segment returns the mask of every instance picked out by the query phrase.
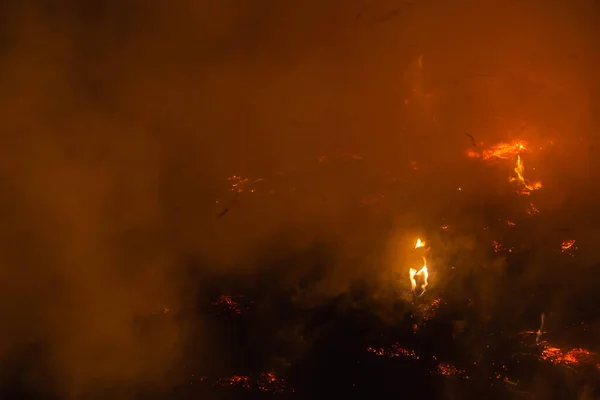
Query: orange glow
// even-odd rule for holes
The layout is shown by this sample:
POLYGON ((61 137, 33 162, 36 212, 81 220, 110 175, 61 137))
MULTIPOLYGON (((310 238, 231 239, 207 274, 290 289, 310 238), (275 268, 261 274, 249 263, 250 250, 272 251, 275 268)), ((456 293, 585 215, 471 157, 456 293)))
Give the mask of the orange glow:
POLYGON ((415 249, 418 248, 424 247, 425 246, 425 242, 422 242, 420 238, 418 238, 415 246, 415 249))
POLYGON ((569 350, 565 350, 551 345, 547 342, 542 342, 541 345, 543 348, 540 358, 545 361, 558 365, 569 367, 577 365, 590 363, 594 362, 594 357, 589 351, 582 348, 574 348, 569 350))

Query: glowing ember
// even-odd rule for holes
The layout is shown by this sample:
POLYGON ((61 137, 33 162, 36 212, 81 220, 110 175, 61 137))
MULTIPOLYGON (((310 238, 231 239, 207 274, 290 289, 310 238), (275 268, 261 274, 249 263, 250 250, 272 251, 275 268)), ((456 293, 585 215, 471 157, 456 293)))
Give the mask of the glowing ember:
POLYGON ((455 366, 451 364, 445 363, 440 363, 433 372, 438 375, 447 376, 458 376, 465 375, 465 370, 460 369, 455 366))
POLYGON ((249 183, 249 178, 243 178, 237 175, 233 175, 227 178, 231 183, 230 191, 236 193, 241 193, 245 191, 251 193, 255 192, 256 189, 252 187, 248 189, 248 185, 253 185, 257 183, 261 182, 265 180, 265 178, 260 178, 253 181, 249 183))
POLYGON ((243 178, 236 175, 231 176, 227 179, 231 182, 231 186, 230 191, 237 193, 240 193, 244 191, 244 187, 248 182, 248 178, 243 178))
POLYGON ((434 317, 436 312, 438 308, 442 305, 443 301, 442 299, 438 297, 433 300, 430 304, 421 304, 417 307, 421 312, 423 316, 423 321, 427 321, 434 317))
POLYGON ((413 350, 409 350, 402 348, 397 342, 388 348, 378 348, 368 347, 367 351, 371 352, 379 356, 385 356, 390 358, 399 357, 412 358, 410 359, 418 360, 419 358, 413 350))
POLYGON ((532 203, 530 203, 528 207, 527 214, 531 215, 535 215, 539 214, 539 209, 532 203))
POLYGON ((506 221, 507 226, 512 227, 516 226, 516 223, 513 222, 509 220, 506 221))
POLYGON ((264 372, 260 374, 259 378, 255 380, 248 376, 243 376, 235 375, 231 377, 218 379, 216 382, 216 386, 227 387, 238 387, 247 390, 256 389, 263 392, 276 393, 283 393, 287 391, 293 392, 294 388, 288 388, 286 381, 282 378, 277 378, 274 373, 268 372, 264 372))
POLYGON ((418 237, 415 247, 415 249, 420 248, 425 246, 425 242, 421 241, 420 237, 419 239, 418 237))
POLYGON ((567 254, 574 257, 574 253, 579 249, 575 246, 576 241, 574 240, 567 240, 562 242, 561 247, 561 252, 567 254))
POLYGON ((539 359, 550 362, 554 364, 568 367, 595 362, 595 358, 591 352, 581 348, 576 348, 566 351, 557 347, 552 346, 547 342, 541 342, 539 346, 542 346, 542 352, 539 359))
POLYGON ((221 295, 219 300, 212 302, 211 306, 218 310, 226 312, 232 312, 238 315, 242 313, 242 308, 250 308, 246 306, 242 306, 241 301, 244 299, 243 296, 237 296, 235 297, 227 295, 221 295))
POLYGON ((425 257, 423 257, 424 266, 419 270, 411 268, 409 270, 409 276, 411 284, 411 290, 415 293, 417 284, 416 281, 416 276, 423 275, 423 283, 421 286, 422 291, 420 295, 424 294, 428 285, 428 276, 427 263, 425 257))
POLYGON ((520 155, 517 155, 517 160, 516 165, 514 170, 517 175, 516 177, 510 177, 508 182, 514 183, 517 189, 517 193, 524 195, 529 195, 533 191, 538 190, 542 188, 541 182, 531 182, 524 178, 524 166, 522 161, 520 155))
POLYGON ((492 247, 495 253, 499 253, 506 252, 512 253, 513 249, 514 248, 506 248, 503 244, 498 241, 494 240, 493 242, 492 240, 492 247))
POLYGON ((226 387, 240 387, 249 390, 252 388, 252 384, 251 379, 247 376, 241 376, 235 375, 228 378, 221 378, 217 380, 216 385, 226 387))

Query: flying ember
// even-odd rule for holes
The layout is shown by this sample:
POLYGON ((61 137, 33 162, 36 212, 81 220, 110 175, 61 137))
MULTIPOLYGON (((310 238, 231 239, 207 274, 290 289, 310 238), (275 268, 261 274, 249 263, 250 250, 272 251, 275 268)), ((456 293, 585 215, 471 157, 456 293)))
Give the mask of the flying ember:
POLYGON ((425 246, 425 242, 424 242, 420 240, 422 239, 418 238, 415 246, 415 250, 417 248, 423 247, 425 246))

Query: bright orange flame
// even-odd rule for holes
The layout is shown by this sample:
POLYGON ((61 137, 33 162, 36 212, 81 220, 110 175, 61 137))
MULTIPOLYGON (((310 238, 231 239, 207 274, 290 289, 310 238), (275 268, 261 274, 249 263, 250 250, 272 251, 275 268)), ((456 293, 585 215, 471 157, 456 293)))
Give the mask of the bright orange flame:
POLYGON ((416 269, 410 268, 409 271, 409 275, 411 283, 411 288, 414 293, 417 285, 415 277, 419 275, 423 275, 423 283, 421 286, 422 291, 420 295, 424 294, 428 285, 428 274, 427 263, 425 257, 423 257, 424 264, 421 269, 417 271, 416 269))
POLYGON ((503 159, 507 159, 511 156, 516 155, 523 151, 527 151, 527 142, 520 140, 516 140, 511 143, 502 142, 483 150, 480 154, 471 150, 467 152, 467 156, 474 158, 481 158, 484 160, 503 159))
POLYGON ((420 248, 425 246, 425 242, 421 241, 420 237, 419 239, 418 237, 415 247, 415 249, 420 248))
POLYGON ((520 155, 517 155, 517 160, 516 165, 514 170, 517 175, 516 177, 510 177, 509 182, 517 184, 517 193, 524 195, 529 195, 531 191, 538 190, 542 188, 541 182, 531 182, 524 178, 523 174, 524 172, 524 166, 522 161, 520 155))
POLYGON ((579 249, 575 246, 576 241, 574 239, 570 240, 566 240, 562 242, 561 247, 561 252, 567 254, 571 256, 575 256, 575 252, 579 249))
POLYGON ((561 251, 564 252, 572 248, 574 245, 576 241, 574 240, 565 240, 567 241, 563 241, 561 245, 561 251))

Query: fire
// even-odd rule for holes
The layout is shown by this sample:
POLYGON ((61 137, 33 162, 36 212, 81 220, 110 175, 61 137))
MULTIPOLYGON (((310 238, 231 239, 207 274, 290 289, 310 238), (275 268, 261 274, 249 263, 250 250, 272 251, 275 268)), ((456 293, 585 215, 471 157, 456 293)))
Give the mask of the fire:
POLYGON ((508 160, 515 156, 517 157, 516 164, 514 169, 516 176, 510 177, 508 181, 517 185, 517 193, 523 195, 527 195, 534 191, 542 188, 541 182, 531 182, 524 177, 524 165, 520 154, 528 150, 528 144, 524 141, 520 140, 516 140, 510 143, 502 142, 484 150, 480 153, 469 150, 466 155, 472 158, 479 158, 486 161, 503 160, 508 160))
POLYGON ((594 357, 589 351, 582 348, 574 348, 567 351, 551 345, 547 342, 542 342, 541 345, 543 349, 540 357, 542 360, 550 362, 556 365, 560 365, 568 367, 571 367, 576 365, 590 363, 594 361, 594 357))
POLYGON ((481 153, 479 153, 472 151, 468 151, 467 155, 472 158, 480 158, 484 160, 504 159, 508 159, 512 156, 517 155, 521 152, 527 150, 527 142, 520 140, 516 140, 511 143, 502 142, 483 150, 481 153))
POLYGON ((418 237, 415 247, 415 249, 420 248, 425 246, 425 242, 421 241, 420 237, 419 239, 418 237))
POLYGON ((426 258, 423 256, 423 262, 424 264, 419 271, 410 267, 409 271, 409 275, 411 283, 411 288, 414 294, 417 285, 415 277, 419 275, 423 275, 423 283, 421 286, 422 291, 420 295, 424 294, 428 285, 428 274, 426 258))
POLYGON ((561 247, 561 252, 564 253, 574 256, 574 252, 579 249, 575 246, 576 240, 566 240, 562 242, 561 247))
POLYGON ((531 182, 526 179, 523 175, 524 171, 524 166, 522 161, 520 155, 517 155, 517 160, 516 165, 514 170, 517 175, 516 177, 510 177, 508 182, 516 183, 517 189, 517 193, 524 195, 529 195, 533 191, 538 190, 542 188, 541 182, 531 182))

